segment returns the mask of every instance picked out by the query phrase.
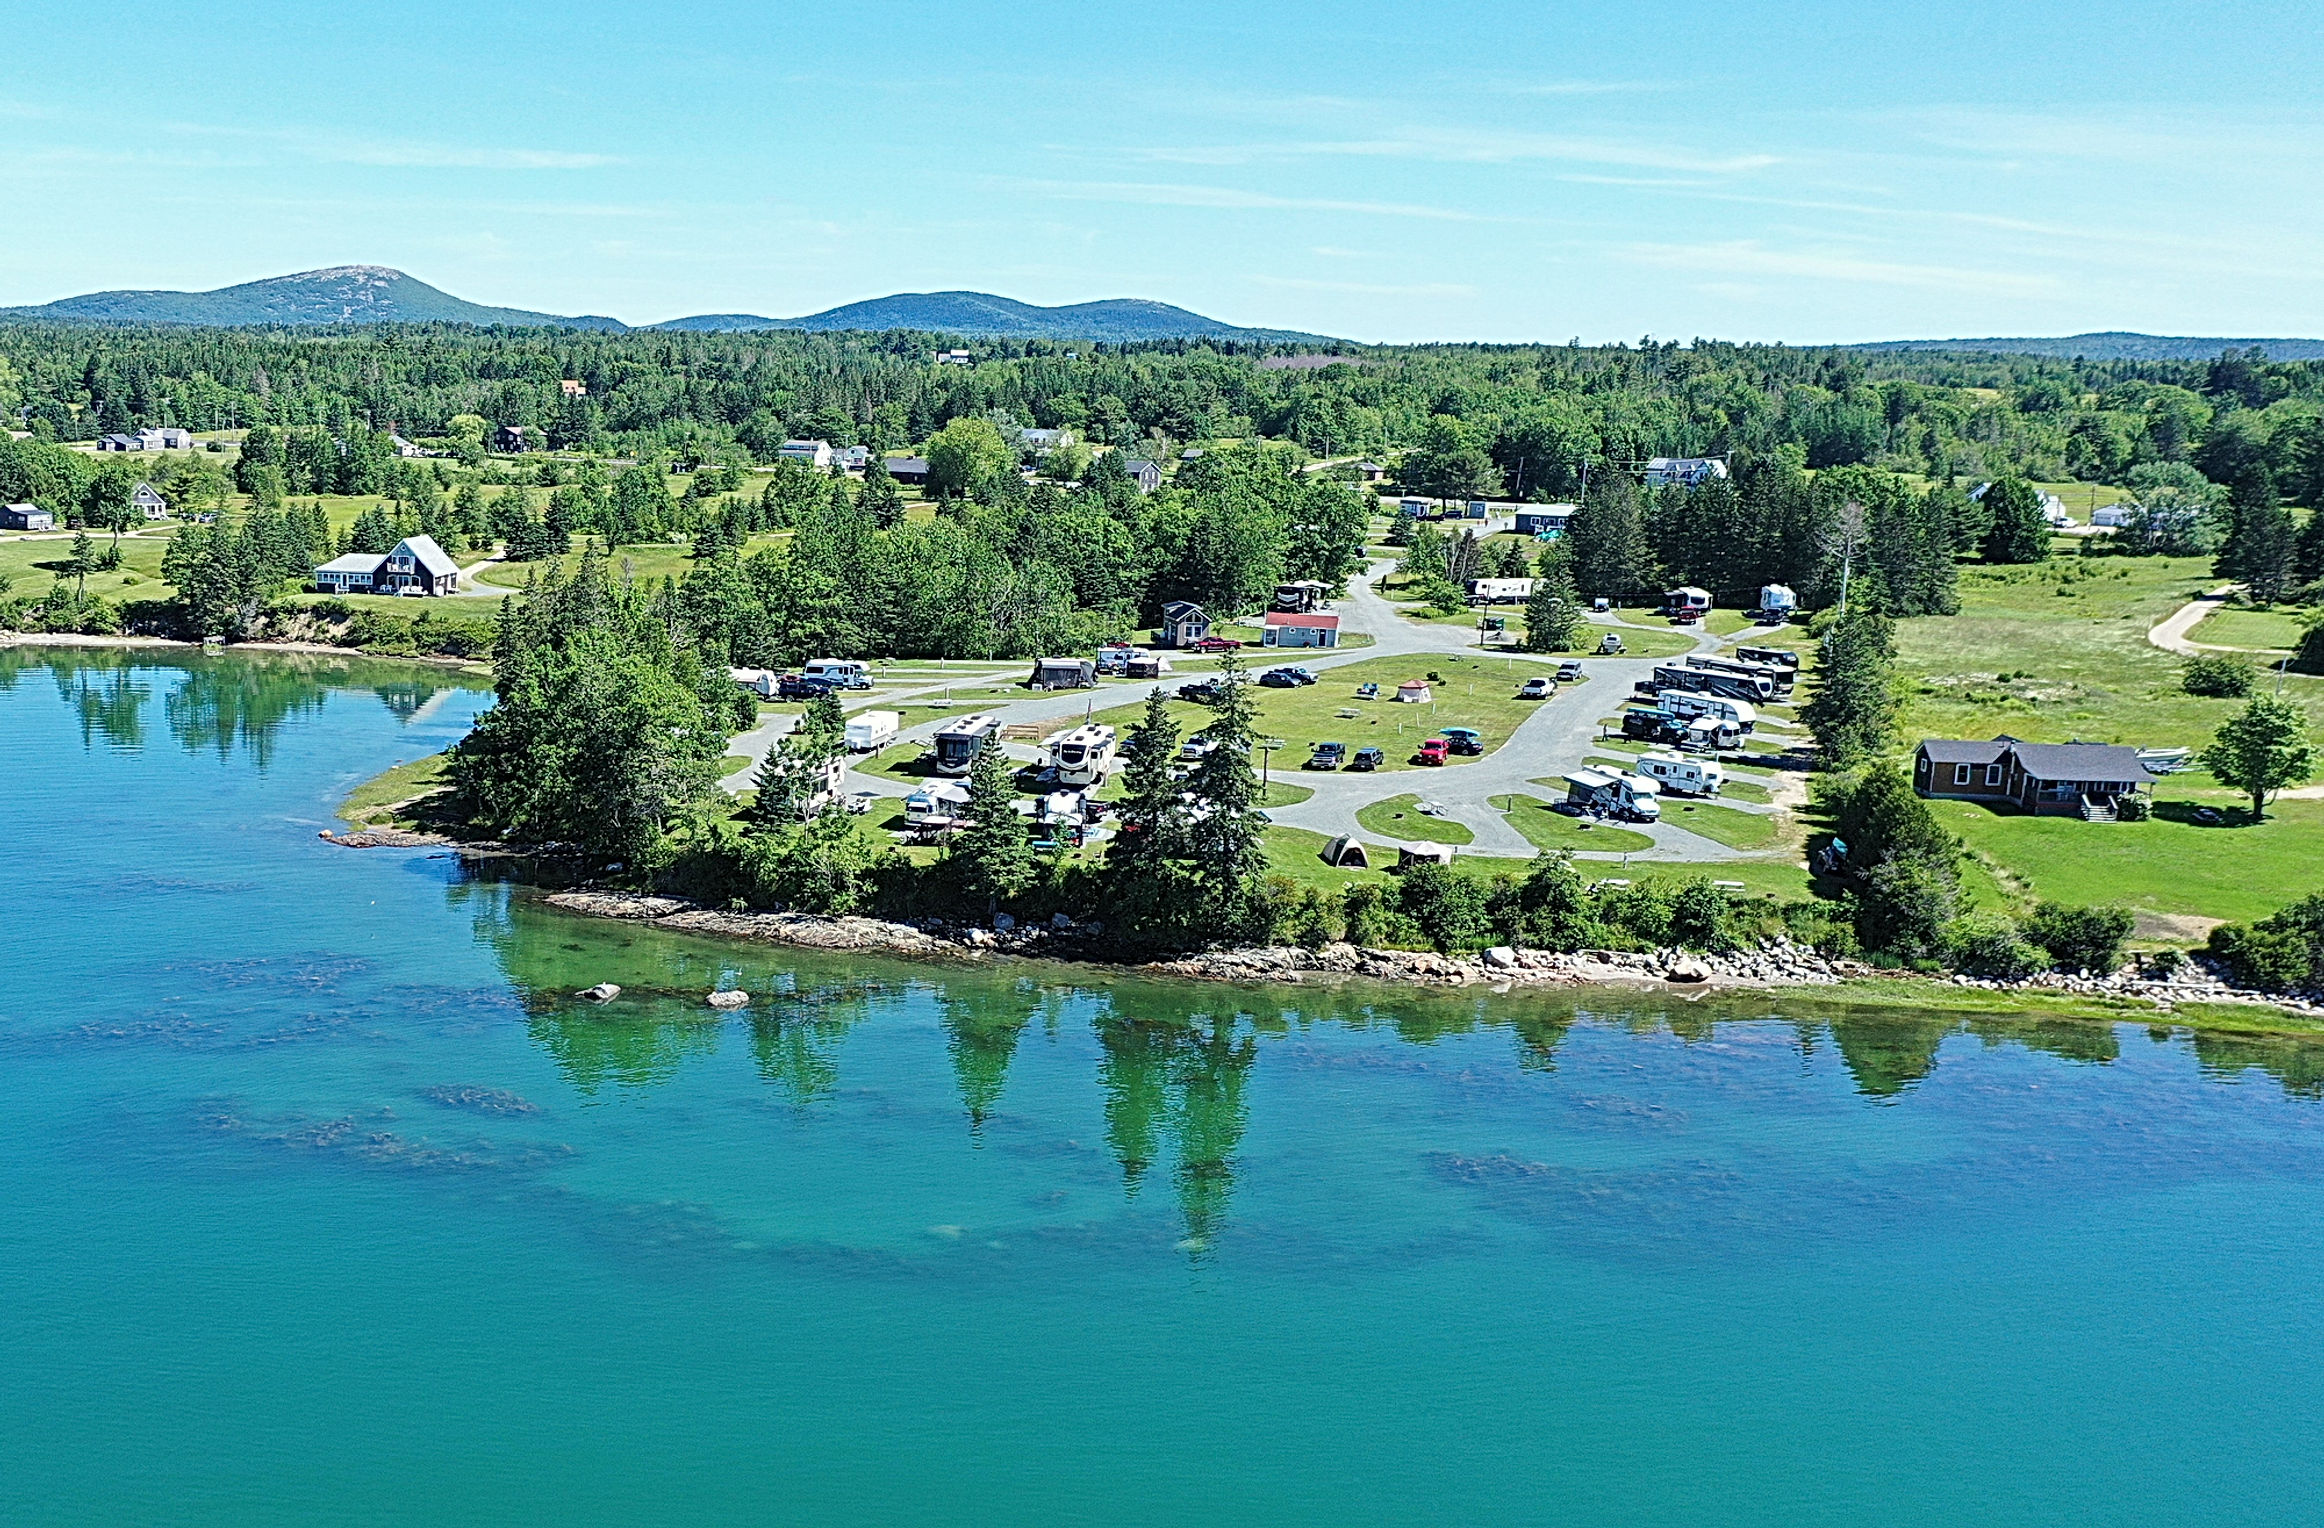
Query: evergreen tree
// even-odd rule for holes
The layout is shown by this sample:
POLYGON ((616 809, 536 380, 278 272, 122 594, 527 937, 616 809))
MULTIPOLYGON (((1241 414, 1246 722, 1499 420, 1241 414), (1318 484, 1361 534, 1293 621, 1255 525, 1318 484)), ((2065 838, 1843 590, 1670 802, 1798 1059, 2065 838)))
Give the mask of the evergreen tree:
POLYGON ((1037 869, 1023 818, 1015 808, 1016 794, 1007 757, 997 742, 989 739, 972 763, 965 815, 968 825, 952 841, 945 854, 969 900, 984 902, 988 915, 1031 884, 1037 869))
POLYGON ((2230 489, 2229 532, 2213 564, 2216 575, 2242 582, 2253 599, 2270 603, 2284 596, 2295 573, 2299 540, 2289 512, 2280 505, 2274 481, 2265 466, 2255 461, 2241 468, 2230 489))
POLYGON ((1573 578, 1579 590, 1588 596, 1624 600, 1653 589, 1655 578, 1652 553, 1647 540, 1636 489, 1626 478, 1616 477, 1603 482, 1569 522, 1564 539, 1571 549, 1573 578))
POLYGON ((1180 748, 1180 729, 1168 709, 1163 690, 1158 686, 1149 692, 1140 720, 1132 726, 1122 745, 1124 794, 1116 817, 1122 827, 1108 848, 1108 865, 1121 865, 1140 858, 1166 858, 1178 852, 1183 840, 1183 790, 1173 774, 1180 748))
POLYGON ((1196 765, 1187 785, 1194 800, 1187 821, 1187 847, 1193 878, 1212 923, 1212 938, 1229 942, 1262 935, 1265 915, 1257 894, 1264 863, 1259 844, 1265 825, 1260 819, 1260 787, 1250 756, 1259 740, 1249 686, 1235 653, 1223 658, 1218 675, 1221 689, 1205 731, 1213 745, 1196 765))
POLYGON ((2042 513, 2041 496, 2032 484, 2020 478, 2006 477, 1993 480, 1982 497, 1983 508, 1990 517, 1990 527, 1983 541, 1982 556, 1987 563, 2022 564, 2046 561, 2050 552, 2050 529, 2042 513))
POLYGON ((1812 694, 1799 713, 1821 748, 1824 768, 1847 768, 1882 751, 1890 740, 1898 709, 1891 682, 1895 653, 1892 624, 1874 590, 1865 590, 1833 624, 1823 638, 1812 694))
POLYGON ((859 503, 876 525, 883 529, 892 528, 904 518, 905 504, 901 490, 887 467, 884 456, 874 454, 866 468, 859 503))
POLYGON ((747 812, 747 820, 763 829, 795 824, 835 805, 828 795, 831 763, 845 752, 845 718, 836 698, 827 694, 810 699, 794 729, 783 737, 762 761, 753 781, 756 795, 747 812))
POLYGON ((1560 544, 1553 544, 1534 573, 1534 585, 1526 605, 1524 651, 1543 653, 1567 651, 1580 646, 1588 629, 1571 573, 1571 559, 1560 544))

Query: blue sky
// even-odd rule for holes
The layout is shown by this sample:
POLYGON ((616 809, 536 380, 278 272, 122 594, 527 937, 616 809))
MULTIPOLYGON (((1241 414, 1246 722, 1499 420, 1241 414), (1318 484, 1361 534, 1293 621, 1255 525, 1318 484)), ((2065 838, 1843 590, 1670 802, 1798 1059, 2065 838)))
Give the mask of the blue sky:
POLYGON ((203 288, 327 264, 391 264, 471 300, 648 322, 700 311, 799 314, 889 291, 971 287, 1047 303, 1146 295, 1231 320, 1378 340, 1711 337, 1802 342, 2126 329, 2221 335, 2324 335, 2324 6, 2266 3, 1701 4, 1108 4, 506 7, 411 0, 400 5, 127 5, 97 23, 68 7, 19 7, 0 55, 0 305, 113 287, 203 288))

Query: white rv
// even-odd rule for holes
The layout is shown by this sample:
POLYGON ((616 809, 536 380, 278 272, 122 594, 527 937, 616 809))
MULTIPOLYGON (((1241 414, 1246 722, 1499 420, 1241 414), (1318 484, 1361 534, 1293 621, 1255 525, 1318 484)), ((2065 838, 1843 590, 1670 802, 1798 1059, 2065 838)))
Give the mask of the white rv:
POLYGON ((1667 791, 1698 796, 1718 796, 1724 783, 1723 771, 1717 763, 1686 757, 1674 751, 1657 750, 1643 753, 1637 761, 1636 772, 1667 791))
POLYGON ((730 678, 739 685, 767 699, 774 699, 781 676, 777 671, 755 668, 729 667, 730 678))
POLYGON ((940 729, 934 737, 935 762, 939 773, 952 776, 963 776, 969 773, 977 756, 988 744, 997 748, 1001 723, 997 716, 989 713, 978 713, 956 719, 940 729))
POLYGON ((1654 821, 1660 818, 1659 787, 1651 780, 1626 772, 1617 772, 1585 767, 1570 772, 1567 776, 1569 803, 1588 811, 1639 821, 1654 821))
POLYGON ((1116 755, 1117 730, 1107 725, 1086 723, 1069 731, 1051 735, 1045 742, 1049 764, 1055 771, 1060 784, 1071 786, 1102 785, 1110 774, 1116 755))
POLYGON ((869 689, 872 685, 868 664, 859 660, 815 659, 805 663, 802 673, 804 678, 825 680, 840 689, 869 689))
POLYGON ((1748 701, 1700 691, 1665 689, 1657 696, 1657 705, 1665 714, 1683 721, 1707 717, 1729 722, 1742 732, 1753 731, 1756 721, 1756 710, 1748 701))
POLYGON ((844 731, 845 746, 852 752, 875 752, 895 740, 900 728, 901 717, 894 711, 874 710, 859 713, 847 719, 844 731))

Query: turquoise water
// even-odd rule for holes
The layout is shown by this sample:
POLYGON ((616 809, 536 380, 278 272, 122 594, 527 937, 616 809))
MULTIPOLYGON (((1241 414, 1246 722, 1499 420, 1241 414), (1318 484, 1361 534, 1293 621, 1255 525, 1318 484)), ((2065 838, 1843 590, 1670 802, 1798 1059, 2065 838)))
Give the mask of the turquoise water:
POLYGON ((0 1521, 15 1523, 1992 1524, 2312 1522, 2312 1462, 2324 1445, 2324 1053, 2127 1026, 1968 1024, 1773 1001, 1710 1004, 1165 985, 1060 969, 959 970, 725 947, 567 917, 429 851, 340 851, 315 839, 347 786, 455 739, 485 697, 410 668, 275 658, 192 660, 0 653, 0 737, 15 854, 8 958, 0 963, 0 1521), (709 1017, 700 993, 731 982, 758 995, 747 1015, 709 1017), (600 979, 631 990, 605 1010, 564 996, 600 979))

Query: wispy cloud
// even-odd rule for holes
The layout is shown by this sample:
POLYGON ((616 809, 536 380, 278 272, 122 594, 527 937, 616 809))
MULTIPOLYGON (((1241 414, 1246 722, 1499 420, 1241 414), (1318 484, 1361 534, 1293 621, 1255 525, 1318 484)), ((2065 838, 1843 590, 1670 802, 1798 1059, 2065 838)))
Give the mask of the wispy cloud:
POLYGON ((1768 153, 1710 154, 1653 142, 1481 128, 1403 127, 1360 137, 1249 142, 1239 144, 1134 146, 1100 152, 1132 162, 1224 166, 1331 158, 1396 159, 1449 164, 1501 165, 1524 163, 1564 163, 1666 171, 1698 175, 1742 175, 1781 165, 1780 157, 1768 153))
POLYGON ((1222 187, 1182 184, 1135 182, 1080 182, 1025 180, 1011 182, 1035 193, 1068 200, 1129 204, 1212 208, 1230 210, 1274 210, 1336 213, 1468 223, 1512 223, 1532 220, 1420 204, 1287 196, 1222 187))
POLYGON ((1462 283, 1384 284, 1305 278, 1293 278, 1253 275, 1249 279, 1256 284, 1271 288, 1384 296, 1475 296, 1478 288, 1462 283))
POLYGON ((179 135, 272 144, 314 161, 393 168, 461 168, 519 171, 594 169, 629 162, 624 156, 529 147, 466 145, 390 137, 353 137, 287 129, 182 122, 165 124, 166 130, 179 135))
POLYGON ((2053 297, 2066 289, 2060 279, 2046 274, 1888 260, 1843 252, 1772 249, 1753 240, 1692 244, 1633 243, 1625 247, 1627 255, 1638 262, 1663 268, 1730 276, 1779 277, 1960 292, 2053 297))

